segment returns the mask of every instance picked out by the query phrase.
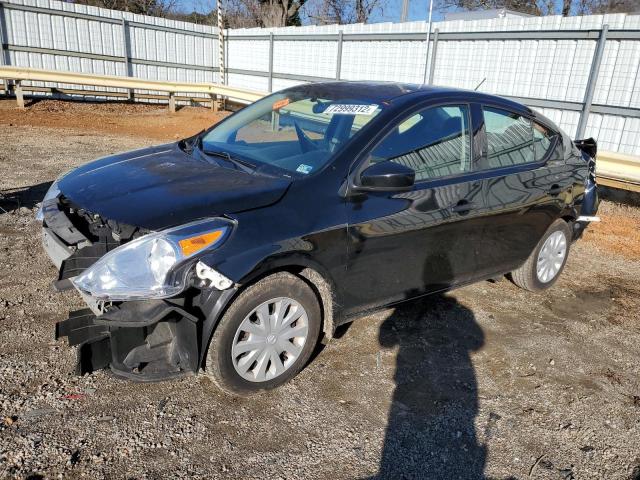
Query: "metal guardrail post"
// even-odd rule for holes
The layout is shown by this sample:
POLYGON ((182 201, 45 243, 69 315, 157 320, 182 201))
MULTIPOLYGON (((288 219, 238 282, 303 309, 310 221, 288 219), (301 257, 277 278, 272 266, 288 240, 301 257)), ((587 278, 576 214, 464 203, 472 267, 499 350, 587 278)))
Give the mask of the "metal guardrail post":
POLYGON ((586 88, 584 97, 583 106, 577 128, 575 138, 580 139, 584 137, 585 132, 596 86, 599 74, 603 53, 608 31, 608 25, 603 25, 597 43, 586 88))
POLYGON ((432 86, 435 71, 437 52, 439 29, 436 28, 434 32, 433 41, 433 47, 431 55, 429 70, 428 80, 428 84, 432 86))
POLYGON ((269 37, 269 43, 268 66, 268 90, 270 93, 273 92, 273 66, 274 44, 274 36, 273 32, 270 32, 269 37))
POLYGON ((23 109, 25 108, 24 97, 22 86, 22 81, 20 80, 16 80, 15 79, 14 90, 16 96, 17 104, 18 108, 23 109))
POLYGON ((343 32, 344 31, 340 30, 338 36, 337 50, 336 71, 336 80, 340 80, 341 74, 342 55, 343 45, 343 32))
MULTIPOLYGON (((125 73, 127 77, 133 76, 132 68, 131 63, 131 56, 130 39, 129 26, 127 20, 123 18, 122 21, 122 29, 123 37, 122 35, 123 49, 123 56, 125 68, 125 73)), ((129 89, 128 94, 128 100, 132 102, 134 95, 134 91, 129 89)))

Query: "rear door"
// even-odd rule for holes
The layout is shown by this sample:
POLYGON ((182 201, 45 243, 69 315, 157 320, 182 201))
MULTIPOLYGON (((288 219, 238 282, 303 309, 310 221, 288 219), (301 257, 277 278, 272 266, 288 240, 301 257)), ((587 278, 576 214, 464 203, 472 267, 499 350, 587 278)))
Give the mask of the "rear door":
POLYGON ((478 159, 477 169, 485 173, 483 183, 484 212, 487 217, 482 242, 478 244, 478 276, 483 277, 495 273, 501 273, 513 270, 525 261, 551 223, 561 215, 567 200, 571 197, 572 169, 564 161, 562 138, 560 134, 522 114, 502 108, 485 105, 483 109, 485 147, 478 159))
POLYGON ((475 208, 482 196, 482 181, 474 179, 472 170, 475 145, 472 124, 472 105, 454 103, 425 108, 409 114, 396 122, 388 135, 371 150, 361 168, 376 162, 396 162, 412 168, 416 173, 416 183, 410 192, 368 192, 351 198, 348 205, 349 257, 345 287, 345 306, 347 310, 379 305, 416 296, 427 292, 445 289, 455 284, 464 282, 472 277, 476 268, 474 246, 482 232, 482 219, 475 208))

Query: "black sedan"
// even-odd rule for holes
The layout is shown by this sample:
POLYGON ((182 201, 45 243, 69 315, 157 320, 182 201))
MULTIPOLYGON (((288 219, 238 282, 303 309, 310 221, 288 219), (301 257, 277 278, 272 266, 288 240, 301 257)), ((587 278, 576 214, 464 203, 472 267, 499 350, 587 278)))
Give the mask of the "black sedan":
POLYGON ((506 274, 524 289, 537 291, 550 287, 562 272, 571 245, 595 217, 598 202, 594 171, 596 148, 594 140, 573 141, 548 119, 518 103, 481 93, 396 83, 335 82, 304 85, 280 91, 236 112, 207 131, 181 141, 99 159, 62 176, 51 187, 38 214, 43 223, 45 249, 59 269, 56 289, 76 289, 89 306, 57 324, 57 335, 78 346, 78 374, 109 367, 115 374, 144 382, 203 372, 224 389, 241 395, 277 386, 294 377, 304 366, 319 341, 331 339, 337 326, 350 321, 356 313, 506 274))

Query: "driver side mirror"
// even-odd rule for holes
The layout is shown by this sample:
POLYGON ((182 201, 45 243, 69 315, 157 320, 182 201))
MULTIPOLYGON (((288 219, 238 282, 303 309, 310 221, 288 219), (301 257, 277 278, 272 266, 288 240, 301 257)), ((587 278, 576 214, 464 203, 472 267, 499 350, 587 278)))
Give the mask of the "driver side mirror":
POLYGON ((415 171, 409 167, 390 161, 384 161, 370 165, 360 175, 360 180, 357 190, 406 191, 411 190, 415 182, 415 171))

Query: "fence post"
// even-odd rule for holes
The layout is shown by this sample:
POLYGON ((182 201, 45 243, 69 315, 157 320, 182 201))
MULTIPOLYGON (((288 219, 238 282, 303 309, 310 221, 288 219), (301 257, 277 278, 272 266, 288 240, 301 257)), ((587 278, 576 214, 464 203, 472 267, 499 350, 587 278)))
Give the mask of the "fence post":
POLYGON ((343 43, 343 32, 344 31, 340 30, 338 36, 337 52, 336 69, 336 80, 340 80, 341 74, 342 55, 343 43))
POLYGON ((8 39, 5 35, 6 29, 6 25, 4 13, 4 7, 3 3, 0 3, 0 65, 7 65, 11 62, 9 62, 8 52, 5 52, 5 42, 8 43, 8 39))
MULTIPOLYGON (((128 23, 126 19, 122 17, 122 32, 123 56, 125 67, 125 75, 129 77, 133 76, 131 65, 130 36, 128 23)), ((128 100, 133 102, 134 94, 133 89, 129 89, 128 94, 128 100)))
POLYGON ((429 55, 430 51, 431 33, 430 29, 431 25, 429 23, 429 28, 426 35, 426 50, 425 61, 424 74, 423 83, 427 84, 429 73, 429 55))
MULTIPOLYGON (((0 65, 10 65, 11 61, 8 49, 5 49, 5 44, 9 43, 8 35, 6 25, 5 12, 3 3, 0 3, 0 65)), ((9 95, 11 90, 11 80, 5 78, 3 83, 5 95, 9 95)))
MULTIPOLYGON (((218 84, 226 84, 225 72, 226 66, 226 57, 228 49, 227 37, 224 32, 224 20, 223 15, 222 0, 216 0, 218 44, 218 84)), ((217 105, 213 108, 216 110, 224 109, 225 103, 224 97, 220 95, 217 95, 217 105)))
POLYGON ((602 28, 598 39, 585 92, 582 110, 576 132, 576 139, 582 139, 584 136, 596 86, 599 74, 604 48, 609 27, 605 24, 602 28))
POLYGON ((269 55, 268 59, 269 63, 268 66, 269 70, 268 75, 268 91, 271 93, 273 90, 273 67, 274 45, 274 36, 273 32, 269 32, 269 55))
POLYGON ((175 113, 176 111, 176 105, 175 94, 174 92, 170 92, 169 95, 169 109, 170 113, 175 113))
MULTIPOLYGON (((9 64, 8 52, 5 52, 5 29, 6 31, 3 5, 4 4, 0 3, 0 65, 4 65, 9 64), (5 60, 5 54, 7 58, 5 60)), ((9 87, 9 83, 10 83, 8 79, 3 79, 3 88, 5 95, 9 95, 10 90, 9 87)))
POLYGON ((436 28, 434 32, 433 41, 433 47, 431 55, 429 70, 428 80, 428 84, 431 85, 433 84, 433 81, 436 63, 439 29, 436 28))

